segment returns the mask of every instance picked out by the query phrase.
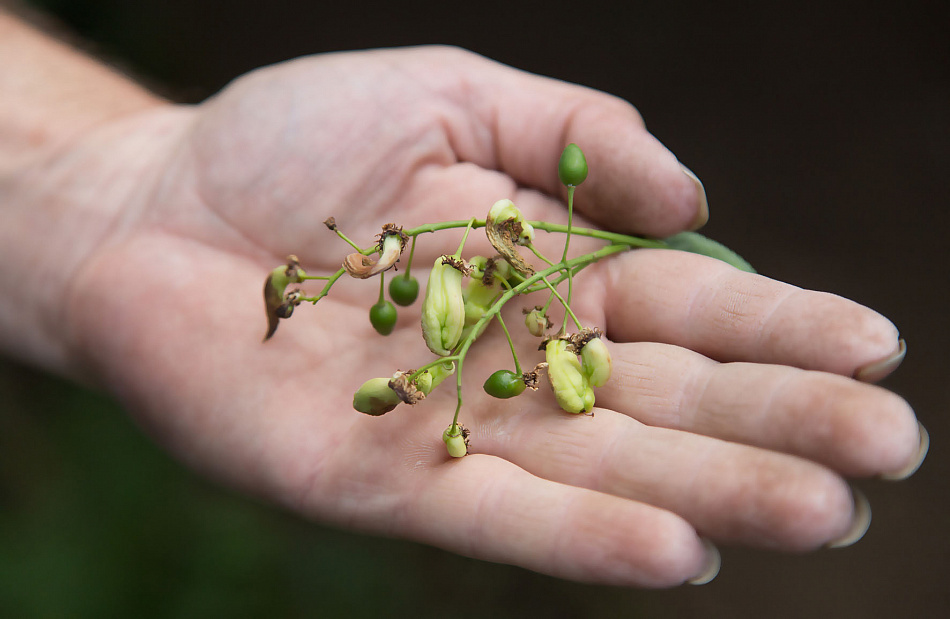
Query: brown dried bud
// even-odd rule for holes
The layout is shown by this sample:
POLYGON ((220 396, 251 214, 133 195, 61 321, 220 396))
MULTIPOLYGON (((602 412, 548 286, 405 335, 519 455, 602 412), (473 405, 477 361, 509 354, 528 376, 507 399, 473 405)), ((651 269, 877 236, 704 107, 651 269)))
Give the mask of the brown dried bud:
POLYGON ((305 274, 296 256, 289 255, 287 264, 273 270, 266 280, 263 291, 265 303, 265 309, 268 325, 264 340, 268 340, 276 331, 280 318, 288 318, 292 313, 294 308, 299 302, 300 293, 294 290, 293 297, 284 297, 284 291, 289 284, 301 282, 305 274))

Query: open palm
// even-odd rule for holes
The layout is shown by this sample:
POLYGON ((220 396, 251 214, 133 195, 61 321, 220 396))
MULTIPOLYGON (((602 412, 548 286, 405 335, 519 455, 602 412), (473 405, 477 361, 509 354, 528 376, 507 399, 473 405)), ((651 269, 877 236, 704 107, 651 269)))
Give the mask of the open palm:
MULTIPOLYGON (((898 335, 892 324, 874 312, 838 297, 796 289, 700 256, 657 250, 631 252, 585 270, 576 293, 581 320, 605 328, 614 360, 614 378, 601 390, 593 417, 561 413, 547 387, 506 402, 489 398, 479 388, 488 373, 511 365, 510 351, 494 324, 466 360, 463 422, 471 431, 471 456, 451 461, 439 439, 455 408, 454 389, 444 385, 423 402, 373 419, 351 409, 352 393, 364 380, 431 361, 420 334, 418 306, 402 310, 395 333, 382 339, 370 327, 366 313, 378 294, 377 281, 341 280, 315 308, 304 306, 265 344, 261 286, 267 273, 294 252, 308 272, 335 272, 349 249, 321 223, 330 215, 357 243, 368 246, 385 222, 406 226, 483 215, 496 199, 511 197, 530 219, 566 219, 555 169, 563 145, 577 141, 589 156, 591 175, 578 194, 578 207, 589 222, 660 237, 683 229, 700 219, 697 190, 673 157, 646 132, 633 108, 607 95, 514 71, 455 49, 426 48, 309 57, 249 74, 196 109, 172 106, 141 115, 136 128, 155 139, 136 168, 146 170, 105 241, 77 275, 69 311, 76 352, 162 442, 199 470, 328 523, 431 543, 464 554, 585 581, 667 587, 702 573, 710 559, 702 539, 794 550, 816 548, 846 533, 852 523, 852 493, 842 476, 889 473, 905 468, 918 452, 918 427, 906 402, 884 390, 850 379, 856 370, 894 353, 898 335)), ((436 255, 455 249, 461 232, 420 236, 413 269, 421 277, 436 255)), ((529 365, 538 340, 515 327, 515 343, 529 365)), ((540 239, 553 255, 561 240, 540 239)), ((475 238, 470 249, 486 253, 486 242, 475 238)))

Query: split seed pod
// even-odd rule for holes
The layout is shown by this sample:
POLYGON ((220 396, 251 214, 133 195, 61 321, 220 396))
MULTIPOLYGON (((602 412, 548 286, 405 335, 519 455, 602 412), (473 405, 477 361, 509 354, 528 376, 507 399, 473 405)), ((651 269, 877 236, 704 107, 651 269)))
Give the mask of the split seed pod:
POLYGON ((589 380, 591 386, 596 387, 603 386, 609 379, 612 369, 612 361, 610 353, 606 346, 600 337, 592 337, 584 346, 581 351, 581 357, 583 369, 589 380))
POLYGON ((465 324, 465 305, 462 292, 463 266, 458 259, 450 256, 440 256, 435 262, 429 276, 422 308, 422 329, 424 338, 429 349, 436 355, 447 357, 460 341, 465 324))
POLYGON ((545 345, 545 355, 548 366, 548 375, 557 401, 563 410, 570 413, 581 413, 590 411, 594 404, 594 394, 583 368, 575 353, 568 349, 569 342, 561 339, 552 339, 545 345))

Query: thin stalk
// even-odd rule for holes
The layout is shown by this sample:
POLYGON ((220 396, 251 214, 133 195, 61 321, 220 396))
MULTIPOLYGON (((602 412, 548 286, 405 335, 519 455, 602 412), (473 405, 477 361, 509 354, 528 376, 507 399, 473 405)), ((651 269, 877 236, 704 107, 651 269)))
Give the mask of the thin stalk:
POLYGON ((554 263, 538 251, 533 244, 527 244, 528 249, 537 257, 550 266, 554 266, 554 263))
POLYGON ((321 299, 328 295, 330 289, 335 282, 346 273, 345 268, 340 268, 336 273, 326 278, 327 282, 321 291, 315 297, 300 297, 301 302, 309 302, 315 304, 321 299))
POLYGON ((417 379, 423 372, 437 365, 447 362, 457 362, 459 358, 455 355, 449 355, 451 356, 440 357, 422 366, 409 375, 408 380, 413 381, 417 379))
POLYGON ((366 253, 366 250, 362 249, 357 245, 342 232, 339 228, 335 228, 334 231, 338 236, 356 250, 361 253, 366 253))
POLYGON ((409 278, 415 249, 417 236, 412 236, 412 241, 410 249, 410 253, 408 258, 403 276, 407 279, 409 278))
MULTIPOLYGON (((573 200, 575 189, 575 185, 568 185, 568 222, 564 248, 561 260, 561 264, 566 263, 572 231, 573 213, 573 200)), ((558 295, 559 299, 565 307, 565 313, 561 332, 565 333, 567 329, 568 318, 568 314, 573 317, 576 324, 580 329, 580 324, 570 308, 570 303, 572 299, 573 287, 573 269, 567 268, 568 289, 567 302, 558 295)), ((551 291, 557 294, 555 288, 551 285, 551 291)), ((544 283, 549 284, 545 278, 544 283)))
POLYGON ((565 318, 564 327, 562 328, 562 332, 566 332, 566 325, 568 316, 573 320, 578 329, 582 329, 583 328, 579 320, 574 313, 566 300, 558 293, 556 289, 546 278, 542 278, 542 282, 551 290, 552 295, 558 299, 561 302, 565 309, 565 318))
POLYGON ((515 372, 520 375, 523 373, 516 352, 512 339, 500 312, 496 317, 505 335, 512 354, 515 367, 515 372))
POLYGON ((466 228, 465 232, 457 250, 454 255, 455 258, 460 259, 462 251, 469 235, 472 229, 475 218, 472 218, 469 222, 466 228))
POLYGON ((462 368, 464 359, 464 355, 459 355, 457 362, 456 374, 457 396, 457 403, 452 423, 452 427, 456 427, 458 423, 458 420, 463 401, 462 394, 462 368))
MULTIPOLYGON (((604 240, 614 244, 622 244, 632 247, 655 248, 665 248, 669 247, 663 240, 640 237, 589 228, 575 227, 571 225, 571 234, 604 240)), ((483 228, 486 224, 485 219, 458 220, 427 224, 404 230, 405 233, 413 237, 421 234, 456 228, 462 228, 470 225, 474 229, 483 228)), ((543 230, 550 233, 565 233, 569 230, 567 225, 541 221, 532 221, 527 222, 536 229, 543 230)))

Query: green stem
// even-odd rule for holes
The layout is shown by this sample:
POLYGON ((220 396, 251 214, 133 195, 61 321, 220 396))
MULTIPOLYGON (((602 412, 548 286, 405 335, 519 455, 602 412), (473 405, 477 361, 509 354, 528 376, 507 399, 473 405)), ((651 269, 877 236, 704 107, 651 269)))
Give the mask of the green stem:
POLYGON ((338 236, 356 250, 361 253, 365 253, 366 250, 363 249, 358 246, 350 239, 337 227, 334 231, 338 236))
POLYGON ((328 295, 330 289, 335 282, 346 273, 345 268, 340 268, 336 273, 326 278, 327 282, 321 291, 315 297, 300 297, 301 302, 309 302, 315 304, 321 299, 328 295))
POLYGON ((427 370, 440 364, 447 362, 457 362, 459 358, 455 355, 449 355, 451 356, 440 357, 422 366, 414 371, 408 378, 408 380, 412 381, 416 380, 419 376, 427 370))
POLYGON ((457 374, 456 378, 457 390, 457 403, 452 424, 453 427, 457 426, 463 400, 462 395, 462 368, 464 359, 464 355, 459 355, 458 357, 456 370, 457 374))
POLYGON ((512 354, 515 367, 516 374, 520 375, 523 373, 520 365, 512 339, 500 312, 499 312, 496 317, 505 335, 512 354))
POLYGON ((472 229, 475 218, 472 218, 468 223, 462 239, 454 256, 457 260, 461 258, 462 251, 469 235, 472 229))
POLYGON ((403 277, 407 279, 409 278, 415 249, 416 245, 416 236, 412 236, 412 242, 409 255, 403 276, 403 277))
MULTIPOLYGON (((574 313, 569 304, 557 291, 555 287, 546 278, 542 278, 542 282, 551 290, 552 295, 556 297, 561 302, 565 309, 565 314, 564 325, 561 332, 566 332, 566 326, 568 317, 570 317, 574 322, 578 329, 582 329, 581 323, 574 313)), ((569 273, 572 269, 568 269, 569 273)))
POLYGON ((380 272, 379 275, 380 282, 379 297, 377 303, 382 304, 385 298, 384 295, 385 286, 384 288, 385 276, 385 272, 380 272))
POLYGON ((562 263, 566 262, 572 231, 573 209, 573 197, 575 190, 575 186, 569 184, 567 188, 568 194, 568 220, 565 243, 561 259, 562 263))
POLYGON ((448 229, 459 228, 469 226, 476 229, 486 226, 486 221, 475 218, 464 220, 457 220, 426 224, 409 229, 403 231, 410 236, 414 237, 420 234, 434 232, 448 229))
MULTIPOLYGON (((575 190, 575 185, 568 185, 568 222, 564 248, 561 260, 561 264, 566 263, 572 231, 573 211, 573 198, 575 190)), ((564 306, 566 310, 562 327, 562 333, 566 332, 569 313, 572 317, 580 329, 580 323, 574 315, 570 307, 570 303, 572 299, 573 287, 573 270, 567 267, 568 285, 568 294, 566 303, 558 294, 558 297, 564 306)), ((552 287, 552 291, 556 290, 552 287)), ((545 278, 545 283, 548 283, 545 278)))
MULTIPOLYGON (((653 248, 667 248, 668 244, 662 240, 627 235, 595 229, 575 227, 571 226, 571 234, 609 241, 610 243, 626 245, 630 247, 653 248)), ((540 221, 530 221, 529 224, 538 229, 553 233, 565 233, 569 230, 567 225, 540 221)))
MULTIPOLYGON (((665 248, 669 246, 662 240, 645 238, 595 229, 576 227, 571 225, 571 234, 608 241, 612 244, 620 244, 632 247, 655 248, 665 248)), ((471 225, 472 229, 483 228, 486 224, 485 219, 472 219, 466 220, 455 220, 423 225, 403 231, 407 234, 414 237, 421 234, 456 228, 461 228, 471 225)), ((543 230, 550 233, 565 233, 569 230, 567 225, 541 221, 528 221, 536 229, 543 230)))
POLYGON ((526 246, 534 255, 544 262, 550 266, 554 266, 554 263, 538 251, 536 247, 532 243, 526 246))

